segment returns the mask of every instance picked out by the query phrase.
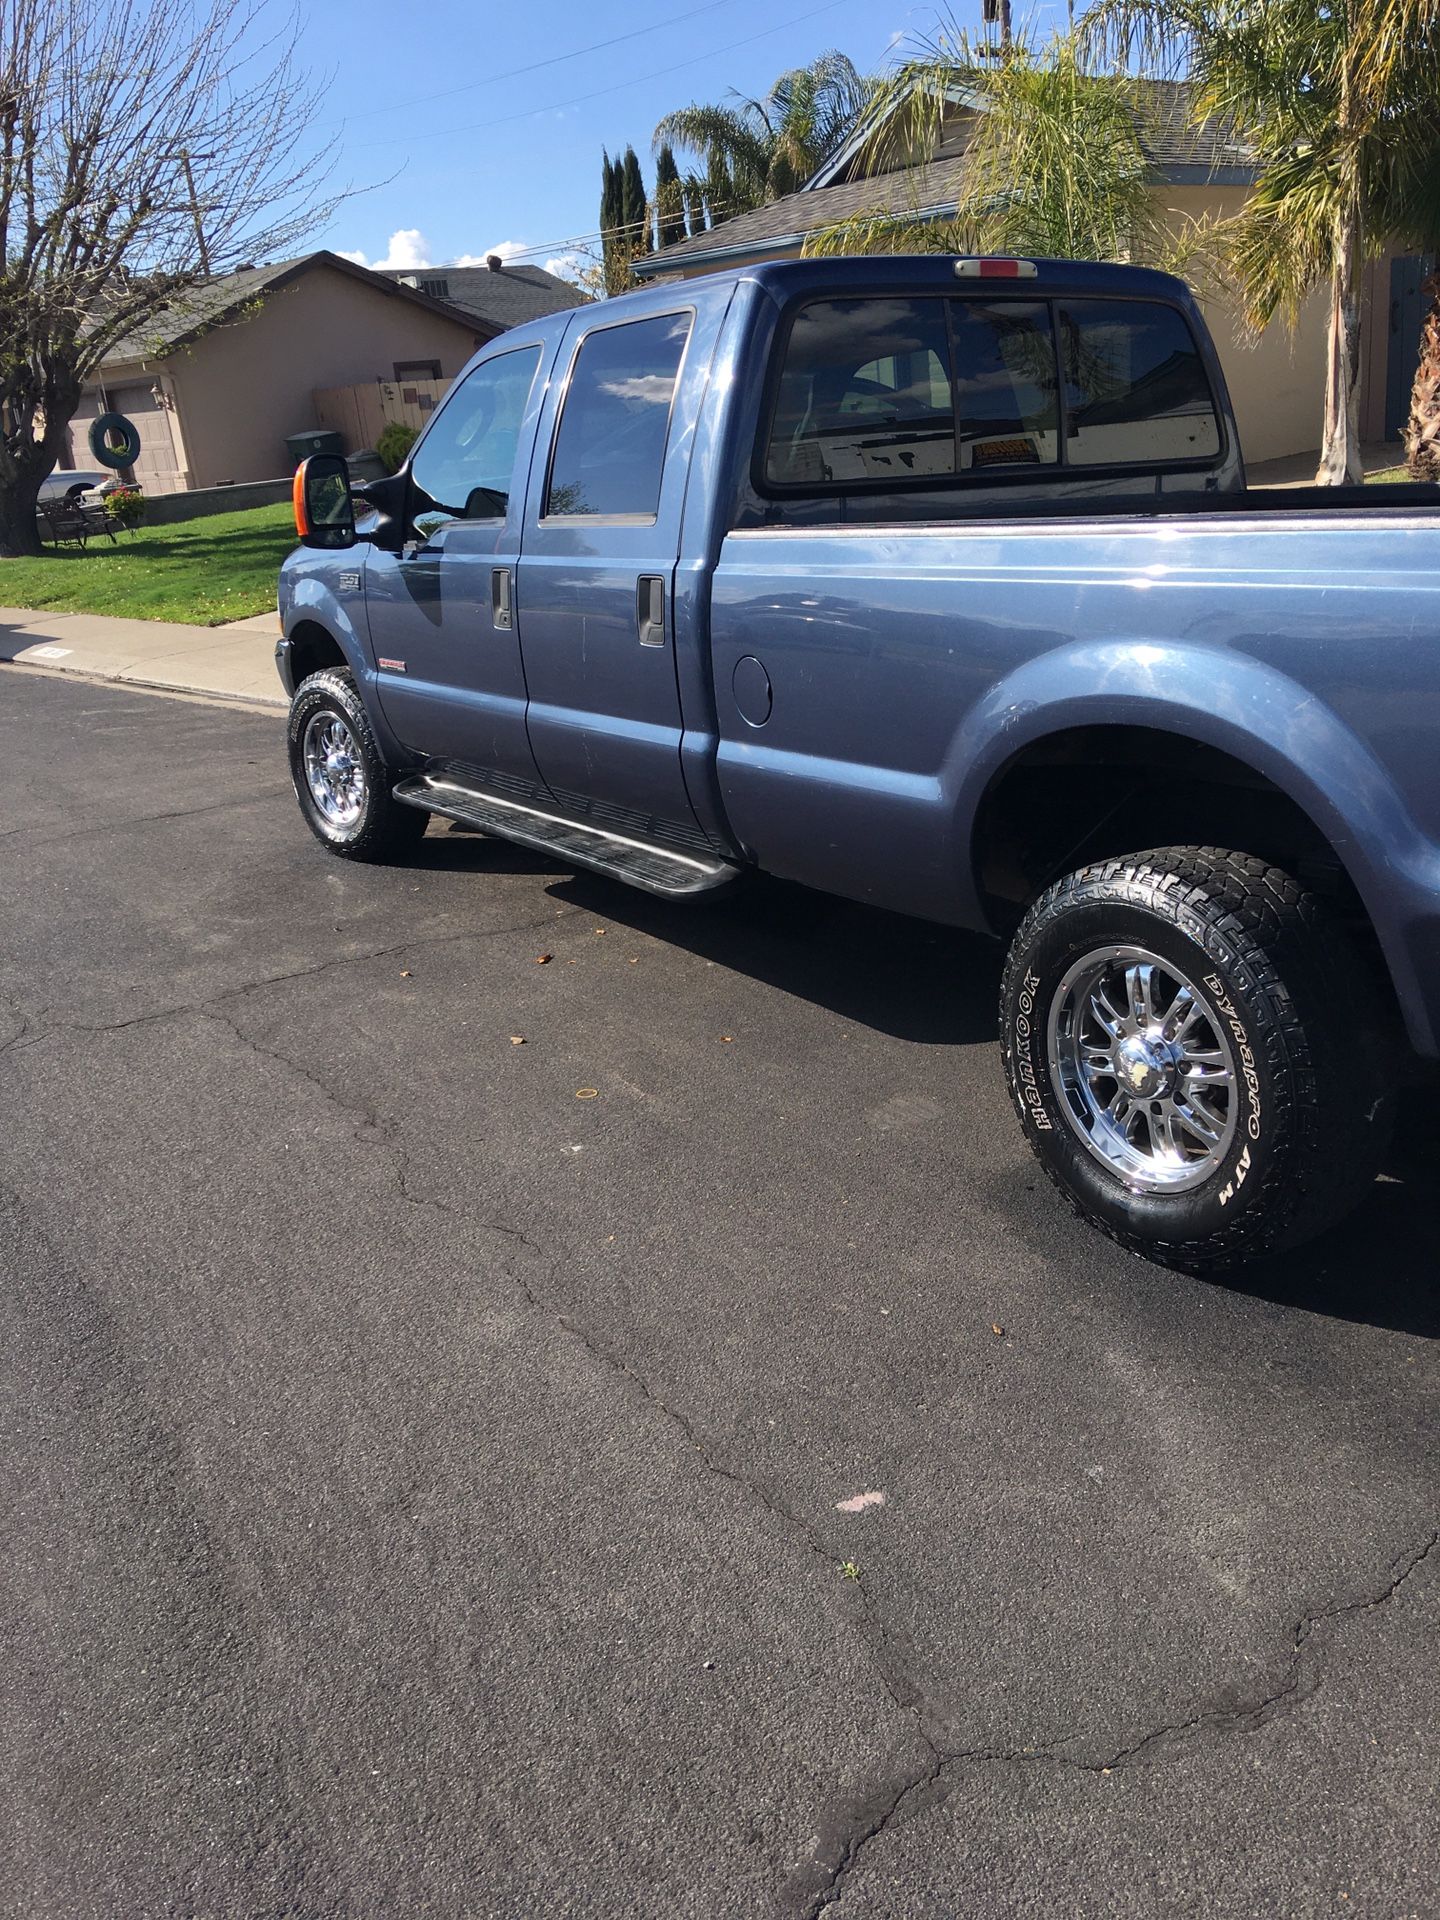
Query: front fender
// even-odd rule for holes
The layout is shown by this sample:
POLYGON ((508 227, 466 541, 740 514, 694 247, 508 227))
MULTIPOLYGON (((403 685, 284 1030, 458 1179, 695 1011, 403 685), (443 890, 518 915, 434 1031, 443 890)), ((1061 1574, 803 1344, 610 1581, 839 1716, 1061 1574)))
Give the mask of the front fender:
MULTIPOLYGON (((1023 749, 1053 734, 1086 726, 1141 727, 1204 743, 1228 754, 1265 778, 1303 810, 1331 845, 1366 907, 1387 960, 1412 1039, 1420 1051, 1433 1056, 1440 1023, 1440 850, 1421 832, 1387 770, 1360 736, 1316 694, 1273 669, 1232 650, 1143 636, 1063 647, 1032 659, 998 682, 968 715, 957 737, 952 760, 959 822, 971 833, 989 785, 1023 749)), ((969 882, 978 912, 979 887, 972 849, 969 882)))
POLYGON ((304 626, 317 627, 338 646, 359 690, 385 759, 395 766, 405 765, 407 756, 386 723, 377 688, 377 675, 365 609, 363 561, 353 549, 340 553, 296 549, 281 567, 279 605, 282 635, 276 649, 277 668, 288 693, 293 694, 298 677, 295 667, 298 637, 304 626))

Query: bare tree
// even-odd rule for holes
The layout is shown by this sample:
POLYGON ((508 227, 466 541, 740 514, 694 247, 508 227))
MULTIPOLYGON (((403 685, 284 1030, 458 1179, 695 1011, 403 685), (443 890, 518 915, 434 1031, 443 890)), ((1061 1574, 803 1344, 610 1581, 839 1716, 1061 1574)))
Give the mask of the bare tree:
POLYGON ((342 196, 329 191, 327 161, 313 159, 312 87, 295 58, 296 18, 274 16, 269 0, 0 0, 0 557, 39 551, 35 514, 39 486, 60 455, 85 379, 124 340, 143 353, 146 330, 161 308, 190 308, 203 321, 206 280, 247 262, 282 257, 326 218, 342 196))

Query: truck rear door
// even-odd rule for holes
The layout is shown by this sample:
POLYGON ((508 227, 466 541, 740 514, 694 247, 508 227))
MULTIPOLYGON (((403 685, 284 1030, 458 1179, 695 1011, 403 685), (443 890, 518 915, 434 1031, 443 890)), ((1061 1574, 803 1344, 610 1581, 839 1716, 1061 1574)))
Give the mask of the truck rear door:
POLYGON ((727 533, 711 585, 710 635, 720 742, 715 765, 725 814, 739 841, 766 870, 816 887, 943 919, 949 916, 969 857, 958 797, 966 772, 964 717, 1013 666, 1057 646, 1071 633, 1082 586, 1049 561, 1045 537, 1013 517, 1012 501, 1083 499, 1095 487, 1154 489, 1159 475, 1202 486, 1219 462, 1224 437, 1200 350, 1181 311, 1162 300, 1050 294, 1022 280, 962 294, 945 287, 802 298, 784 319, 759 454, 767 521, 727 533))
POLYGON ((529 739, 542 776, 561 804, 665 837, 693 840, 700 832, 683 777, 680 748, 683 724, 675 661, 674 582, 689 461, 712 356, 731 292, 724 287, 676 290, 635 317, 616 320, 600 305, 586 324, 573 323, 566 342, 567 368, 553 384, 541 418, 517 579, 516 606, 527 687, 529 739))

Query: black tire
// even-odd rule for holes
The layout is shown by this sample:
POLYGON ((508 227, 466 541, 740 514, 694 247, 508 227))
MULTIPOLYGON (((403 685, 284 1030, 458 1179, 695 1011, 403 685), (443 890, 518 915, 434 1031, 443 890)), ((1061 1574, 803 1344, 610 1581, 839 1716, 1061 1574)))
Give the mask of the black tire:
POLYGON ((308 676, 295 691, 290 708, 287 738, 290 773, 301 811, 315 836, 331 852, 350 859, 377 861, 402 855, 416 845, 424 834, 430 817, 427 812, 396 801, 391 794, 396 774, 385 763, 366 711, 349 670, 329 669, 308 676), (317 796, 307 769, 307 746, 318 748, 325 735, 337 740, 341 728, 346 741, 343 804, 328 809, 317 796), (358 784, 349 768, 359 772, 358 784))
POLYGON ((138 430, 129 418, 117 412, 101 413, 90 425, 88 443, 93 457, 101 464, 113 470, 120 470, 133 466, 141 450, 141 440, 138 430))
MULTIPOLYGON (((1008 1084, 1032 1148, 1048 1175, 1080 1215, 1122 1245, 1158 1263, 1194 1272, 1218 1270, 1309 1241, 1353 1207, 1374 1180, 1388 1139, 1394 1055, 1377 985, 1320 899, 1262 859, 1216 848, 1175 847, 1131 855, 1079 870, 1053 885, 1029 910, 1011 945, 1001 990, 1001 1039, 1008 1084), (1196 1045, 1229 1055, 1233 1089, 1201 1090, 1202 1115, 1220 1112, 1233 1135, 1207 1146, 1183 1129, 1160 1140, 1165 1101, 1149 1102, 1151 1091, 1194 1103, 1174 1052, 1107 1027, 1097 1042, 1087 966, 1127 969, 1132 948, 1157 957, 1156 995, 1177 975, 1193 987, 1186 1008, 1200 1002, 1196 1045), (1127 1126, 1151 1169, 1174 1168, 1176 1139, 1192 1185, 1158 1191, 1153 1174, 1116 1168, 1105 1152, 1128 1153, 1127 1126), (1141 1090, 1138 1094, 1094 1062, 1098 1044, 1141 1090), (1119 1104, 1116 1126, 1096 1116, 1113 1087, 1119 1104)), ((1125 1016, 1139 1029, 1145 1024, 1130 1004, 1125 1016)), ((1160 1037, 1172 1023, 1145 1028, 1160 1037)))

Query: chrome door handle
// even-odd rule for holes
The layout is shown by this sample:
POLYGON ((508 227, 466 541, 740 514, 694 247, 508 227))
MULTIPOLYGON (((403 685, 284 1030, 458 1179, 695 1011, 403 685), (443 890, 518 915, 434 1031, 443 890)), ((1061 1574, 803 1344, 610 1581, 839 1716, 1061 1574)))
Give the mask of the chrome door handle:
POLYGON ((664 577, 660 575, 640 576, 637 582, 637 624, 639 641, 642 646, 663 647, 665 643, 665 588, 664 577))
POLYGON ((494 568, 491 573, 492 624, 496 630, 509 631, 513 628, 512 577, 510 568, 494 568))

